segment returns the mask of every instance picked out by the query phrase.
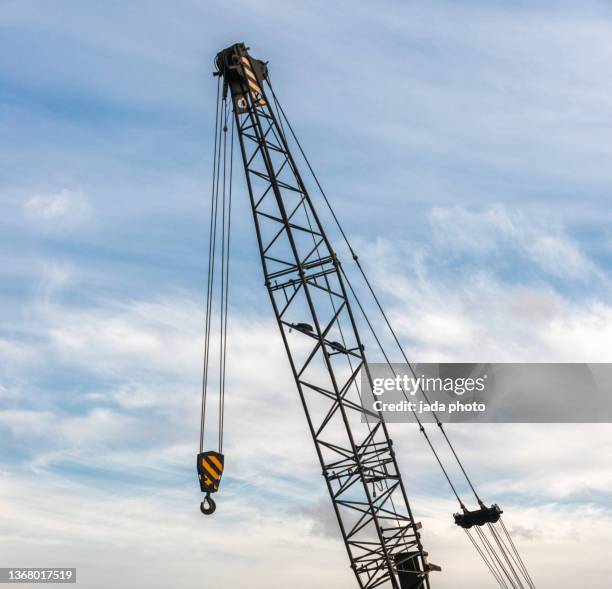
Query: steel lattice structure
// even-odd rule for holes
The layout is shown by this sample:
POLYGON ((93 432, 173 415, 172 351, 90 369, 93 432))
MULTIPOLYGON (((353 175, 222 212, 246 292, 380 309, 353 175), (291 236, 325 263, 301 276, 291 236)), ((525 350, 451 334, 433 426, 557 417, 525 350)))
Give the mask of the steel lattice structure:
POLYGON ((292 155, 281 123, 266 92, 270 88, 266 64, 251 57, 243 44, 235 44, 217 55, 217 75, 223 76, 224 96, 230 94, 266 285, 286 350, 325 480, 355 575, 361 588, 390 587, 401 589, 429 587, 429 566, 418 533, 420 525, 414 520, 386 425, 381 415, 372 413, 364 422, 358 380, 362 369, 367 372, 367 363, 338 259, 324 230, 292 155))

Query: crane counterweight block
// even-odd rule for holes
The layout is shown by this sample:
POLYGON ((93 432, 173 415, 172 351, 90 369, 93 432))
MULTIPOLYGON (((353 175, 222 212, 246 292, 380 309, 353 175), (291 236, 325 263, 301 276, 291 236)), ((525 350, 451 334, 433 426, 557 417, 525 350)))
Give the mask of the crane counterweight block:
POLYGON ((197 454, 197 470, 200 483, 201 491, 208 494, 218 492, 224 467, 224 455, 214 451, 207 451, 197 454))

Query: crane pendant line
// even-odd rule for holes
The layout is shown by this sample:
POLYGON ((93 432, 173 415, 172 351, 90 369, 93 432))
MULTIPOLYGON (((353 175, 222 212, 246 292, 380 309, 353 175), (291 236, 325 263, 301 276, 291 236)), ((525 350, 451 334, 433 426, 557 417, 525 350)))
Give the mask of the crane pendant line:
POLYGON ((357 380, 363 368, 370 379, 364 352, 340 269, 340 264, 325 233, 291 154, 284 135, 266 96, 264 83, 268 83, 265 63, 250 57, 244 44, 236 44, 219 53, 216 60, 218 74, 224 78, 224 95, 231 94, 236 127, 266 285, 341 532, 360 588, 389 587, 396 589, 429 588, 429 571, 439 568, 428 564, 419 533, 420 524, 414 520, 386 425, 381 415, 373 413, 368 416, 370 423, 364 423, 357 380), (343 334, 343 346, 337 343, 339 331, 343 334), (350 356, 352 369, 347 370, 346 361, 350 356))

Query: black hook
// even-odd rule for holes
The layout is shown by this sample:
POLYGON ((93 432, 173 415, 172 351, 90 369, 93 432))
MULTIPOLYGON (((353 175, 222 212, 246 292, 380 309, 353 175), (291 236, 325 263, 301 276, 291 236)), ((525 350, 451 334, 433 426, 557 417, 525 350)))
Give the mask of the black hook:
POLYGON ((216 509, 216 502, 210 497, 210 493, 207 493, 204 500, 201 502, 200 507, 202 514, 207 515, 211 515, 216 509))

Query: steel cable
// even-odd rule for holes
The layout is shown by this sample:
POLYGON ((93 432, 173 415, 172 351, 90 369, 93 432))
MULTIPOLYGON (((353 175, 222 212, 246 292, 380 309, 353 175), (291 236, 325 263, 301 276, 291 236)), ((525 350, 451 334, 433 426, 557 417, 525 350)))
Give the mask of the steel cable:
POLYGON ((483 560, 493 576, 502 589, 507 589, 507 586, 505 582, 498 572, 494 567, 494 563, 490 562, 489 557, 485 553, 478 543, 472 536, 469 530, 464 528, 465 533, 483 560))
POLYGON ((227 237, 225 243, 225 265, 224 272, 225 276, 224 280, 225 290, 224 301, 222 297, 222 304, 224 308, 222 314, 223 325, 222 330, 223 335, 222 340, 222 349, 221 372, 222 376, 220 390, 219 447, 219 452, 222 453, 223 445, 224 422, 225 412, 225 396, 227 365, 227 340, 228 326, 229 304, 229 282, 230 260, 231 228, 232 196, 233 164, 234 124, 234 120, 232 116, 230 136, 230 159, 229 186, 227 208, 227 237))
POLYGON ((529 584, 531 588, 535 588, 535 584, 525 565, 523 560, 519 553, 517 548, 508 531, 501 516, 499 522, 507 538, 513 553, 518 561, 519 568, 521 569, 522 573, 529 584))
POLYGON ((219 138, 220 94, 221 81, 219 78, 217 86, 217 97, 215 121, 214 149, 213 162, 213 173, 211 197, 211 213, 209 233, 209 245, 208 262, 207 285, 205 303, 205 331, 203 361, 202 392, 200 437, 200 453, 203 452, 204 442, 207 397, 208 381, 208 363, 210 344, 209 340, 210 324, 210 314, 212 269, 214 262, 214 235, 213 226, 216 219, 216 195, 218 195, 217 185, 218 175, 218 151, 220 151, 219 138))
POLYGON ((220 99, 220 82, 217 91, 217 109, 215 123, 215 140, 213 166, 213 182, 210 211, 207 282, 205 304, 204 352, 203 363, 202 398, 200 440, 200 452, 203 452, 206 430, 206 420, 208 389, 210 384, 213 323, 213 316, 215 308, 215 280, 217 272, 217 257, 220 257, 220 308, 219 319, 220 323, 219 334, 220 341, 219 356, 218 445, 218 452, 222 452, 223 443, 227 342, 227 321, 229 304, 229 242, 231 234, 231 200, 233 161, 233 132, 230 139, 230 161, 228 170, 227 155, 227 125, 231 108, 225 98, 220 99), (221 243, 218 248, 219 235, 221 243))

